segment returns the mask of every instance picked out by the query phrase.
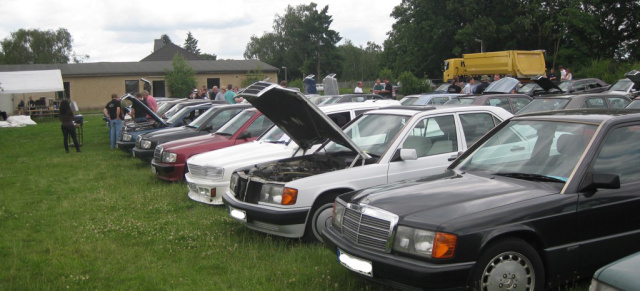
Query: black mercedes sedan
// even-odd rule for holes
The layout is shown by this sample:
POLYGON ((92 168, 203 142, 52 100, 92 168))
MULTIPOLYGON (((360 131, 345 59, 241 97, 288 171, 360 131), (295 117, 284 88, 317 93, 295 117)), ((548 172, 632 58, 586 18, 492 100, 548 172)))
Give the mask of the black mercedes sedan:
POLYGON ((636 145, 640 137, 640 110, 613 110, 583 109, 529 114, 514 117, 500 124, 458 158, 441 175, 394 183, 343 194, 336 199, 330 226, 323 231, 324 242, 337 255, 339 264, 352 272, 374 281, 400 288, 418 288, 432 290, 542 290, 582 278, 589 279, 595 270, 608 263, 640 250, 640 148, 636 145))

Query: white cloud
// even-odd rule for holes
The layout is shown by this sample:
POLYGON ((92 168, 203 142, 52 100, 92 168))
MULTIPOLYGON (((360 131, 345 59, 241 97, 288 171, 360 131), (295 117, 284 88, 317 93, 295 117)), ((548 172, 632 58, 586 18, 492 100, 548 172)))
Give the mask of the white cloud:
MULTIPOLYGON (((87 62, 105 62, 138 61, 151 53, 153 49, 153 41, 165 33, 177 44, 182 46, 189 30, 198 41, 198 47, 202 52, 215 54, 222 59, 242 59, 245 47, 252 35, 260 36, 265 32, 273 30, 272 25, 276 15, 283 15, 288 5, 294 6, 311 3, 306 1, 290 0, 274 0, 270 1, 252 0, 224 0, 204 1, 184 0, 180 1, 156 0, 129 1, 113 0, 92 1, 70 0, 0 0, 0 11, 4 11, 0 22, 0 38, 6 38, 19 29, 51 29, 66 28, 71 34, 74 40, 74 51, 79 54, 91 55, 87 62)), ((394 21, 389 15, 394 7, 400 4, 401 0, 383 1, 369 1, 321 0, 313 2, 318 3, 318 9, 329 6, 328 14, 332 16, 333 21, 331 28, 339 32, 343 39, 348 39, 358 46, 365 46, 368 40, 381 45, 386 38, 394 21)))

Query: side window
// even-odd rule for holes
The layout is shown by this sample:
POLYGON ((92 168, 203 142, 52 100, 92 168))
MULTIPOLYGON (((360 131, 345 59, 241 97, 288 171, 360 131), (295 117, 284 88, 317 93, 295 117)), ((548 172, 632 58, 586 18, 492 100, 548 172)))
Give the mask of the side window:
POLYGON ((263 115, 262 115, 257 118, 252 123, 247 129, 247 130, 251 135, 251 137, 257 137, 260 135, 273 124, 272 122, 263 115))
POLYGON ((583 103, 583 108, 606 108, 607 106, 603 98, 587 98, 585 101, 584 105, 583 103))
POLYGON ((486 133, 495 126, 493 116, 488 113, 473 113, 469 114, 461 114, 460 118, 467 145, 469 147, 479 140, 486 133))
POLYGON ((512 98, 511 99, 512 103, 514 107, 515 112, 517 112, 523 108, 525 106, 531 102, 532 101, 527 98, 516 97, 512 98))
POLYGON ((355 110, 354 112, 354 116, 357 117, 362 114, 372 109, 365 109, 363 110, 355 110))
POLYGON ((441 105, 449 101, 449 98, 447 97, 435 97, 431 100, 430 104, 437 105, 441 105))
POLYGON ((348 112, 338 112, 340 113, 336 113, 328 114, 329 118, 337 125, 341 128, 350 121, 350 113, 348 112))
POLYGON ((209 124, 211 125, 212 131, 213 132, 217 131, 219 129, 228 121, 240 111, 241 110, 224 110, 212 118, 209 124))
POLYGON ((488 99, 485 103, 485 105, 495 106, 503 108, 509 112, 511 112, 511 110, 508 98, 506 97, 499 97, 495 98, 492 98, 488 99))
POLYGON ((626 98, 614 97, 609 97, 608 99, 611 108, 624 108, 630 103, 626 98))
POLYGON ((640 125, 635 125, 614 129, 605 139, 602 147, 594 163, 594 172, 605 174, 619 174, 621 183, 625 183, 640 180, 640 147, 637 146, 637 142, 640 137, 640 125))
POLYGON ((450 115, 428 118, 419 121, 409 133, 409 135, 403 144, 402 148, 409 148, 416 149, 417 155, 419 157, 429 156, 439 154, 453 152, 457 151, 458 147, 457 142, 457 135, 454 117, 450 115))

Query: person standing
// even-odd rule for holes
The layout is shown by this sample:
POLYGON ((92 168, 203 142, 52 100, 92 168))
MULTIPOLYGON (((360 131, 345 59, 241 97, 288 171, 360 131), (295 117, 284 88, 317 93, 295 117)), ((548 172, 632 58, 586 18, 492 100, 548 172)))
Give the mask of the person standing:
POLYGON ((384 82, 384 88, 380 93, 380 95, 386 98, 390 99, 392 98, 393 86, 388 79, 389 78, 383 78, 384 82))
POLYGON ((551 81, 555 83, 556 81, 557 83, 557 77, 555 73, 554 68, 551 68, 548 75, 547 74, 547 78, 551 81))
POLYGON ((499 81, 501 78, 499 74, 495 74, 494 77, 494 82, 497 81, 499 81))
POLYGON ((149 108, 149 109, 155 113, 158 109, 158 105, 154 97, 150 95, 150 94, 147 90, 143 90, 142 94, 144 101, 149 108))
POLYGON ((571 68, 567 68, 565 69, 566 71, 564 78, 563 76, 563 81, 567 81, 572 80, 572 75, 570 69, 571 68))
POLYGON ((451 82, 451 85, 447 88, 447 92, 450 93, 454 93, 456 94, 461 92, 461 90, 460 86, 457 85, 459 80, 460 79, 456 76, 454 76, 451 82))
POLYGON ((562 67, 564 66, 559 66, 560 74, 560 81, 564 81, 565 79, 566 74, 566 70, 562 67))
POLYGON ((482 94, 484 91, 489 85, 490 77, 487 75, 483 75, 481 78, 481 84, 480 84, 475 88, 474 93, 477 94, 482 94))
POLYGON ((354 89, 354 93, 363 93, 363 89, 362 88, 363 84, 362 81, 358 81, 356 88, 354 89))
POLYGON ((469 95, 473 94, 472 90, 472 86, 475 82, 475 81, 473 77, 468 77, 467 82, 468 83, 464 86, 463 91, 464 94, 469 95))
POLYGON ((109 120, 109 124, 110 130, 109 134, 110 136, 110 145, 113 150, 116 145, 117 139, 119 138, 122 128, 122 121, 120 117, 121 113, 121 109, 120 108, 121 104, 116 93, 111 95, 112 100, 108 103, 103 110, 103 112, 109 120))
POLYGON ((227 91, 224 96, 225 96, 225 100, 230 104, 235 104, 234 98, 235 96, 235 92, 232 90, 233 88, 232 84, 228 84, 227 89, 227 91))
POLYGON ((373 93, 378 94, 380 94, 383 89, 384 91, 384 86, 380 83, 380 79, 376 79, 375 82, 375 84, 373 88, 373 93))
POLYGON ((133 102, 130 114, 131 118, 137 123, 146 122, 147 120, 145 111, 142 105, 143 104, 147 105, 145 102, 141 93, 137 93, 136 95, 136 99, 138 99, 142 104, 136 103, 137 102, 133 102))
POLYGON ((77 152, 81 152, 77 138, 74 122, 74 113, 72 109, 68 100, 62 100, 60 104, 59 113, 59 118, 61 122, 61 128, 63 136, 64 146, 66 153, 69 153, 69 147, 68 143, 70 135, 72 139, 77 152))
POLYGON ((221 89, 220 91, 216 85, 213 89, 215 94, 215 99, 213 100, 220 101, 226 101, 225 96, 224 98, 224 94, 221 89))

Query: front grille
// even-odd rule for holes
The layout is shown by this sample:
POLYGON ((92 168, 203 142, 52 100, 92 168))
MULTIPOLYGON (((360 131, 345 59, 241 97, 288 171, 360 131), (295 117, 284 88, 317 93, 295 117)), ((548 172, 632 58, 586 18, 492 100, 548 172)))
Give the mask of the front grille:
POLYGON ((257 204, 259 200, 260 196, 260 192, 262 188, 263 183, 250 180, 244 177, 239 177, 236 184, 234 189, 232 189, 235 195, 236 199, 249 203, 257 204))
POLYGON ((364 211, 356 210, 346 207, 342 223, 342 233, 347 239, 361 246, 384 252, 388 252, 392 235, 392 230, 397 220, 397 216, 390 214, 382 213, 378 210, 371 213, 381 217, 375 217, 364 211))
POLYGON ((138 136, 136 139, 135 143, 135 147, 137 148, 141 148, 141 144, 142 136, 138 136))
POLYGON ((154 151, 154 157, 153 157, 155 162, 162 162, 162 156, 163 148, 161 146, 157 146, 154 151))
POLYGON ((214 171, 205 166, 202 166, 188 163, 187 166, 189 170, 190 175, 194 178, 207 179, 220 179, 220 178, 219 174, 214 174, 214 171))

